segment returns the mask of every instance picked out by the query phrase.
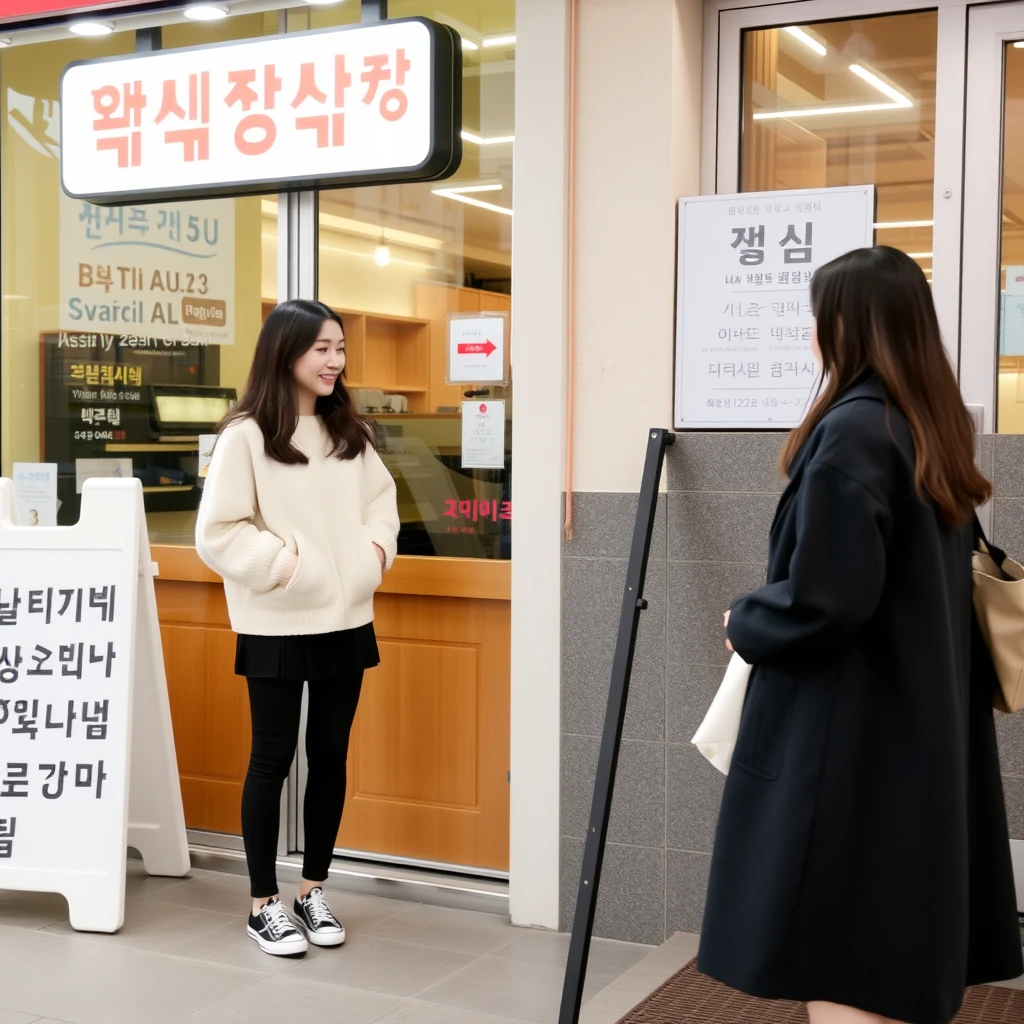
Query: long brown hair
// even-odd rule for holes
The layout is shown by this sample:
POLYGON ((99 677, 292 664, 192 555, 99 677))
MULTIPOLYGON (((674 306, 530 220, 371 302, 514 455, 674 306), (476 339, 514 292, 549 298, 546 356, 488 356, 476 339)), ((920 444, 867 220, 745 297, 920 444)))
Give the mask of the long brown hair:
POLYGON ((921 268, 907 255, 890 247, 880 246, 852 251, 817 269, 811 284, 811 300, 825 376, 817 397, 802 424, 791 433, 780 455, 780 468, 787 476, 794 459, 832 404, 866 373, 873 371, 880 379, 892 401, 908 419, 916 451, 915 481, 919 496, 928 495, 938 506, 941 520, 946 526, 963 525, 976 507, 991 497, 991 486, 974 464, 972 425, 943 345, 931 292, 921 268))
MULTIPOLYGON (((219 431, 236 421, 251 417, 259 426, 264 436, 265 453, 268 457, 284 464, 307 464, 309 459, 290 443, 299 417, 293 366, 315 343, 325 321, 332 320, 344 331, 342 319, 337 313, 321 302, 309 300, 288 300, 276 306, 268 316, 259 335, 249 376, 240 400, 220 425, 219 431)), ((374 439, 370 424, 357 414, 340 374, 331 395, 317 397, 316 411, 333 444, 333 455, 343 461, 357 458, 374 439)))

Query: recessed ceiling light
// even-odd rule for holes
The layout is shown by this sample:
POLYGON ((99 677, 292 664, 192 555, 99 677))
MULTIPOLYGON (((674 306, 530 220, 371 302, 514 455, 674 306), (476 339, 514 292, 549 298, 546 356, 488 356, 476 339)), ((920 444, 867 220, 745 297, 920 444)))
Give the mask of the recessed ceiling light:
POLYGON ((513 33, 508 35, 495 36, 483 39, 483 46, 486 48, 503 47, 514 46, 516 42, 516 37, 513 33))
POLYGON ((184 13, 185 17, 197 22, 208 22, 221 20, 229 16, 229 9, 225 6, 214 4, 196 4, 185 9, 184 13))
POLYGON ((514 135, 489 137, 489 138, 482 137, 474 133, 466 131, 462 131, 461 136, 463 140, 470 142, 479 146, 484 146, 500 144, 512 143, 516 140, 514 135))
POLYGON ((828 53, 826 47, 816 39, 804 30, 796 26, 790 26, 785 28, 786 32, 801 42, 820 56, 824 56, 828 53))
POLYGON ((877 229, 899 229, 928 228, 933 227, 933 220, 909 220, 905 221, 876 222, 873 226, 877 229))
POLYGON ((861 78, 880 92, 889 97, 897 106, 906 108, 913 106, 913 101, 908 97, 883 80, 878 76, 861 65, 854 63, 849 66, 849 70, 861 78))
POLYGON ((69 24, 69 31, 76 35, 87 37, 99 37, 111 34, 114 30, 114 26, 111 22, 95 21, 77 21, 69 24))

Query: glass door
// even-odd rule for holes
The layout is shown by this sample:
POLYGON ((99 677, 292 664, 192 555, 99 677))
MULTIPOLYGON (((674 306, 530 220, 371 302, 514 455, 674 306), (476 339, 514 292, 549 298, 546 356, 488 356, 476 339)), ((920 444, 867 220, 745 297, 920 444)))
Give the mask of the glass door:
MULTIPOLYGON (((980 411, 984 434, 1024 435, 1024 3, 975 6, 969 10, 966 113, 962 298, 961 311, 961 383, 966 400, 980 411)), ((1013 442, 996 441, 998 462, 1018 461, 1013 442)), ((998 493, 1003 491, 1001 479, 996 481, 998 493)))

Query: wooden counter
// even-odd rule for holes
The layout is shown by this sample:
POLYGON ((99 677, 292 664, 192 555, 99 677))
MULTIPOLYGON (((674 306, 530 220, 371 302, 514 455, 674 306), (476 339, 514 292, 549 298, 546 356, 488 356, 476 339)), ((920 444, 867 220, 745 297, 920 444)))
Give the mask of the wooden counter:
MULTIPOLYGON (((375 600, 375 626, 383 663, 367 674, 352 739, 346 812, 338 842, 341 847, 423 860, 506 870, 508 866, 508 786, 510 647, 510 562, 399 555, 375 600)), ((200 561, 194 548, 154 544, 151 555, 161 569, 156 588, 186 821, 192 829, 235 834, 240 832, 240 801, 251 740, 245 683, 233 672, 235 644, 220 578, 200 561)))

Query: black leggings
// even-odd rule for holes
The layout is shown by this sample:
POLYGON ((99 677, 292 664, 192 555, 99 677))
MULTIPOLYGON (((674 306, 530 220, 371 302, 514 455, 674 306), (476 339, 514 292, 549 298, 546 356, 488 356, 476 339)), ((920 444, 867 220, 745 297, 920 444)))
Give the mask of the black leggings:
MULTIPOLYGON (((253 899, 277 895, 276 864, 282 788, 293 761, 298 738, 303 682, 293 680, 248 678, 248 685, 252 724, 252 750, 242 796, 242 830, 253 899)), ((303 878, 319 882, 327 878, 344 807, 347 776, 346 769, 350 732, 359 699, 363 674, 361 669, 343 677, 310 681, 306 732, 307 780, 303 809, 305 836, 303 878)))

